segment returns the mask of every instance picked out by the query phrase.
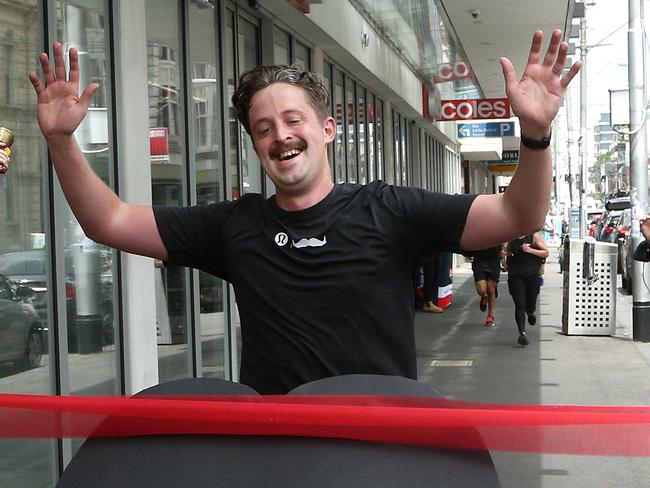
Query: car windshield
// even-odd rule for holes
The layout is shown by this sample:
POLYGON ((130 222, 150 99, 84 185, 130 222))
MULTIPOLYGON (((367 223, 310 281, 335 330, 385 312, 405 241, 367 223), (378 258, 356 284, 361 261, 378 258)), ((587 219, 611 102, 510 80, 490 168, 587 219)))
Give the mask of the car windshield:
POLYGON ((44 253, 42 259, 38 254, 30 253, 8 253, 0 256, 0 271, 1 271, 8 275, 41 275, 46 274, 44 253))
MULTIPOLYGON (((45 250, 31 250, 33 251, 11 252, 0 255, 0 271, 9 276, 19 276, 42 275, 46 275, 46 267, 47 255, 45 250)), ((66 258, 65 262, 66 270, 66 274, 70 275, 74 272, 72 260, 66 258)))

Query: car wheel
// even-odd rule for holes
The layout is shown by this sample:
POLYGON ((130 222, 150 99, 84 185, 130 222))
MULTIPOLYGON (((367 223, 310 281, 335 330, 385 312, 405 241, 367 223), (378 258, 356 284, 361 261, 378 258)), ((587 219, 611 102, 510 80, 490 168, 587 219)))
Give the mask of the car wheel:
POLYGON ((38 367, 41 363, 43 351, 43 340, 41 332, 36 329, 32 329, 29 334, 26 345, 25 351, 25 355, 22 362, 24 369, 32 369, 38 367))

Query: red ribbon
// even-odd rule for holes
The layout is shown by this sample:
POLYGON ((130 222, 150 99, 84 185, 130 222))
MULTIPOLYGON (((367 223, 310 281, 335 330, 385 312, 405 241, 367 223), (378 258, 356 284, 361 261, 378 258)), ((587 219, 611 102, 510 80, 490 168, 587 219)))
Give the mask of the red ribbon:
POLYGON ((324 437, 445 448, 601 455, 650 456, 650 407, 531 406, 478 404, 434 399, 391 397, 336 396, 318 397, 283 396, 157 397, 82 397, 0 394, 0 438, 103 437, 196 434, 324 437))

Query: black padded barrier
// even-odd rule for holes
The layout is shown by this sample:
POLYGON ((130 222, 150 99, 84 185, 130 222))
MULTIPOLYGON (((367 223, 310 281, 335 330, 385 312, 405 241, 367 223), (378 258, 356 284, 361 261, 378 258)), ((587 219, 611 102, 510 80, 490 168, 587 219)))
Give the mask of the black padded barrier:
MULTIPOLYGON (((425 487, 492 488, 500 486, 489 452, 437 449, 336 439, 262 436, 216 436, 174 435, 121 438, 91 438, 84 443, 65 470, 56 488, 136 488, 209 487, 248 488, 257 487, 280 488, 294 487, 345 488, 414 488, 425 487)), ((436 397, 441 396, 432 388, 404 378, 368 375, 347 375, 320 380, 295 388, 288 395, 390 395, 436 397)), ((137 395, 250 395, 256 393, 247 386, 213 378, 194 378, 171 381, 144 390, 137 395)))

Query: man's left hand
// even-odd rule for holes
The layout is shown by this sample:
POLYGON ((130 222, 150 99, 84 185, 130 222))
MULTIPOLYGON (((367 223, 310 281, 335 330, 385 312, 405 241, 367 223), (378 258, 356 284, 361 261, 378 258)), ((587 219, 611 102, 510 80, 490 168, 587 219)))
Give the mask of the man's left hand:
POLYGON ((521 80, 517 80, 514 68, 510 60, 504 57, 500 58, 506 85, 506 93, 509 99, 513 112, 519 117, 522 134, 531 139, 541 139, 549 135, 551 124, 559 109, 562 97, 568 85, 580 69, 581 64, 578 60, 567 72, 563 74, 568 48, 568 43, 562 41, 562 31, 556 28, 553 32, 545 57, 541 60, 541 50, 543 39, 543 32, 538 30, 534 33, 526 67, 521 80))

